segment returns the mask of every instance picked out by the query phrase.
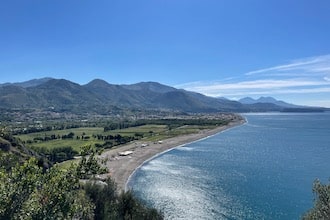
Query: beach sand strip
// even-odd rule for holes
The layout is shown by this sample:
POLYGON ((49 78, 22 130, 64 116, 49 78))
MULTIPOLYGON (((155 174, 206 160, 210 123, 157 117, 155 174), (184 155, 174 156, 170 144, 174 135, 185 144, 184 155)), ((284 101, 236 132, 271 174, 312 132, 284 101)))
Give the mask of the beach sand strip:
POLYGON ((171 138, 165 139, 159 142, 148 142, 138 141, 113 149, 107 151, 103 153, 100 157, 102 160, 106 161, 106 165, 109 171, 109 173, 102 176, 110 176, 116 183, 119 191, 125 190, 126 184, 128 180, 132 173, 146 161, 155 156, 170 149, 180 146, 211 136, 228 129, 245 123, 246 122, 242 119, 238 121, 231 122, 227 125, 218 127, 214 129, 208 130, 202 130, 198 133, 191 134, 179 136, 171 138))

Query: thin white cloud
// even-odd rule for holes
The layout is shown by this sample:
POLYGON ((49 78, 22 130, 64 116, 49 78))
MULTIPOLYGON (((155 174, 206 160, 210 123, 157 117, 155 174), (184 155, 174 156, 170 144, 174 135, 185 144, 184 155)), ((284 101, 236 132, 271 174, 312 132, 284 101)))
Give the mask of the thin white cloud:
POLYGON ((295 94, 299 97, 308 97, 309 99, 303 99, 306 103, 318 100, 322 97, 330 95, 330 55, 323 55, 325 56, 313 57, 292 61, 291 63, 253 71, 244 74, 240 77, 236 77, 220 81, 198 82, 186 83, 177 87, 201 93, 209 96, 220 97, 234 98, 236 99, 248 96, 262 96, 267 95, 271 96, 290 97, 295 94))
POLYGON ((288 95, 296 94, 301 96, 305 94, 310 96, 312 93, 315 97, 330 93, 330 55, 326 55, 324 56, 314 57, 297 60, 285 65, 280 65, 264 69, 255 70, 242 75, 242 76, 215 82, 197 82, 187 83, 178 87, 184 89, 201 93, 210 96, 217 97, 221 96, 230 98, 235 97, 235 98, 248 96, 279 95, 282 97, 288 95))
POLYGON ((306 79, 294 78, 295 79, 279 80, 263 80, 245 81, 233 83, 218 83, 206 84, 200 83, 186 84, 183 88, 187 90, 198 92, 206 95, 213 96, 236 96, 241 95, 274 94, 295 93, 312 92, 314 93, 318 91, 321 92, 329 92, 330 88, 330 81, 322 80, 310 80, 306 79), (326 90, 317 90, 317 88, 326 88, 326 90))
POLYGON ((326 81, 330 82, 330 77, 326 76, 322 79, 324 79, 326 81))
POLYGON ((320 56, 307 58, 296 60, 293 61, 288 64, 275 66, 273 67, 256 70, 245 73, 246 76, 250 76, 260 74, 270 74, 274 75, 277 73, 279 74, 284 71, 288 73, 295 73, 298 71, 302 73, 318 73, 323 74, 330 73, 330 55, 322 55, 324 56, 320 56))
POLYGON ((286 94, 309 94, 326 93, 330 93, 330 88, 328 87, 325 87, 321 88, 316 88, 296 89, 276 90, 256 90, 252 91, 240 90, 226 91, 222 91, 218 93, 206 93, 204 94, 213 97, 223 97, 221 96, 228 97, 238 99, 240 99, 236 97, 255 96, 271 95, 286 94))
POLYGON ((326 81, 312 81, 300 79, 295 78, 297 79, 281 80, 262 80, 246 81, 234 83, 221 84, 221 83, 209 85, 199 85, 199 86, 195 84, 194 89, 197 90, 203 91, 204 90, 210 91, 219 90, 223 90, 244 89, 274 89, 291 87, 308 86, 313 86, 330 85, 330 82, 326 81))
POLYGON ((322 87, 318 88, 312 88, 298 89, 282 90, 276 91, 277 93, 275 94, 305 94, 309 93, 307 94, 314 93, 329 93, 330 91, 330 87, 322 87))
POLYGON ((312 64, 316 62, 315 60, 310 60, 312 61, 300 62, 290 64, 277 66, 263 69, 252 71, 245 73, 245 75, 252 75, 260 73, 268 72, 273 71, 285 71, 294 69, 300 67, 310 64, 312 64))

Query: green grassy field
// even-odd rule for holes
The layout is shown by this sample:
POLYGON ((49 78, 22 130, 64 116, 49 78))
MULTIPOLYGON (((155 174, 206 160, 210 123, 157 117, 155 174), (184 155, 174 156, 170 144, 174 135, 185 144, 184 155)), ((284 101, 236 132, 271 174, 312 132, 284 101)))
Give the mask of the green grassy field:
POLYGON ((180 135, 196 133, 202 129, 207 129, 214 128, 214 126, 207 126, 187 125, 179 127, 174 129, 170 129, 165 125, 152 125, 145 125, 141 126, 115 130, 104 132, 104 129, 101 127, 88 127, 76 128, 61 130, 56 130, 44 132, 39 132, 21 135, 16 136, 20 139, 25 142, 28 147, 41 148, 71 147, 79 153, 81 147, 87 145, 103 144, 106 142, 103 140, 98 140, 97 135, 105 136, 110 135, 132 136, 133 138, 137 133, 143 136, 142 140, 147 141, 156 141, 165 139, 170 137, 174 137, 180 135), (54 134, 56 137, 69 134, 70 132, 74 133, 74 137, 71 139, 59 139, 44 141, 34 141, 35 138, 42 138, 49 137, 54 134), (81 136, 90 137, 87 139, 82 139, 81 136))
POLYGON ((102 144, 105 142, 103 140, 99 141, 91 136, 98 134, 103 134, 103 128, 97 127, 88 128, 77 128, 61 130, 57 130, 44 132, 39 132, 22 135, 18 135, 17 137, 26 143, 27 147, 46 148, 66 147, 68 146, 72 147, 75 151, 80 152, 80 148, 85 145, 93 145, 97 143, 102 144), (58 139, 46 141, 37 141, 39 142, 32 141, 36 138, 42 138, 53 135, 58 136, 66 135, 71 132, 75 133, 74 134, 74 138, 70 139, 58 139), (88 139, 76 139, 77 136, 81 137, 82 135, 91 137, 88 139), (31 141, 32 143, 27 142, 31 141))
POLYGON ((39 132, 27 134, 20 135, 16 136, 21 139, 23 141, 32 140, 37 137, 42 137, 49 136, 55 134, 56 136, 59 135, 61 136, 69 133, 72 132, 76 135, 80 136, 84 133, 87 135, 91 135, 101 133, 103 133, 103 128, 101 127, 83 127, 79 128, 76 128, 60 130, 56 130, 44 132, 39 132))

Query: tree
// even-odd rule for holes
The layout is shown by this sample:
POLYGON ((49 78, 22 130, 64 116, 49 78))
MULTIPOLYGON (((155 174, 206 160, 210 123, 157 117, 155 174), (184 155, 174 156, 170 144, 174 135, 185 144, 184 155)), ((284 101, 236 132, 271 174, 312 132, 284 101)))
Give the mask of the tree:
POLYGON ((114 182, 110 178, 105 181, 106 185, 100 185, 96 183, 98 182, 88 182, 83 186, 85 190, 87 196, 88 196, 95 206, 94 212, 95 216, 95 219, 118 219, 117 210, 117 204, 116 206, 117 201, 116 186, 114 182))
POLYGON ((82 148, 81 155, 83 155, 80 162, 76 168, 78 177, 81 179, 86 179, 91 178, 96 174, 106 173, 107 169, 103 167, 101 167, 96 157, 95 156, 97 152, 91 145, 87 145, 83 147, 82 148))
POLYGON ((98 162, 95 156, 96 151, 89 145, 83 148, 83 156, 78 165, 72 164, 68 169, 64 170, 56 165, 44 171, 38 164, 38 160, 33 157, 23 163, 17 163, 12 167, 5 166, 4 161, 1 157, 0 160, 0 219, 106 219, 139 219, 152 220, 163 219, 162 215, 158 213, 155 209, 151 209, 143 205, 135 198, 131 192, 118 194, 115 183, 110 178, 103 182, 96 181, 93 177, 97 174, 104 171, 98 162), (85 184, 80 181, 81 178, 89 178, 85 184))
POLYGON ((17 165, 9 172, 8 172, 2 168, 0 171, 0 199, 1 197, 0 206, 0 219, 10 219, 13 217, 19 217, 25 202, 29 200, 30 196, 40 182, 41 169, 36 165, 36 159, 31 159, 22 165, 17 165))
POLYGON ((155 209, 146 207, 138 200, 136 198, 132 192, 130 191, 126 191, 128 192, 123 192, 119 195, 118 202, 118 210, 119 218, 117 219, 130 220, 138 219, 149 220, 159 220, 163 219, 163 215, 160 213, 155 209))
POLYGON ((122 192, 121 194, 117 194, 116 184, 110 178, 106 180, 105 185, 94 182, 87 183, 84 187, 87 195, 90 199, 95 205, 95 219, 132 220, 160 220, 164 217, 155 209, 150 208, 145 206, 138 200, 134 196, 132 192, 122 192))
POLYGON ((315 195, 314 207, 306 213, 304 217, 302 218, 305 220, 329 220, 330 218, 330 182, 328 185, 324 184, 322 184, 319 180, 315 180, 313 188, 313 191, 315 195))
POLYGON ((86 219, 92 219, 94 206, 84 194, 79 185, 79 181, 74 165, 65 171, 56 166, 49 169, 44 173, 41 168, 37 166, 37 160, 32 158, 21 165, 19 163, 8 172, 4 169, 0 169, 0 219, 68 219, 84 217, 86 219))

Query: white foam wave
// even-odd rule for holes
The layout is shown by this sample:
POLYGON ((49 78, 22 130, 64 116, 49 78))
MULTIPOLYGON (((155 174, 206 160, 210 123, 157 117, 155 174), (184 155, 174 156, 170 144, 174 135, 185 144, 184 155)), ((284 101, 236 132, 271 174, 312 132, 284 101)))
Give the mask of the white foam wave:
POLYGON ((198 149, 191 147, 183 146, 178 148, 175 150, 184 151, 195 151, 198 149))

